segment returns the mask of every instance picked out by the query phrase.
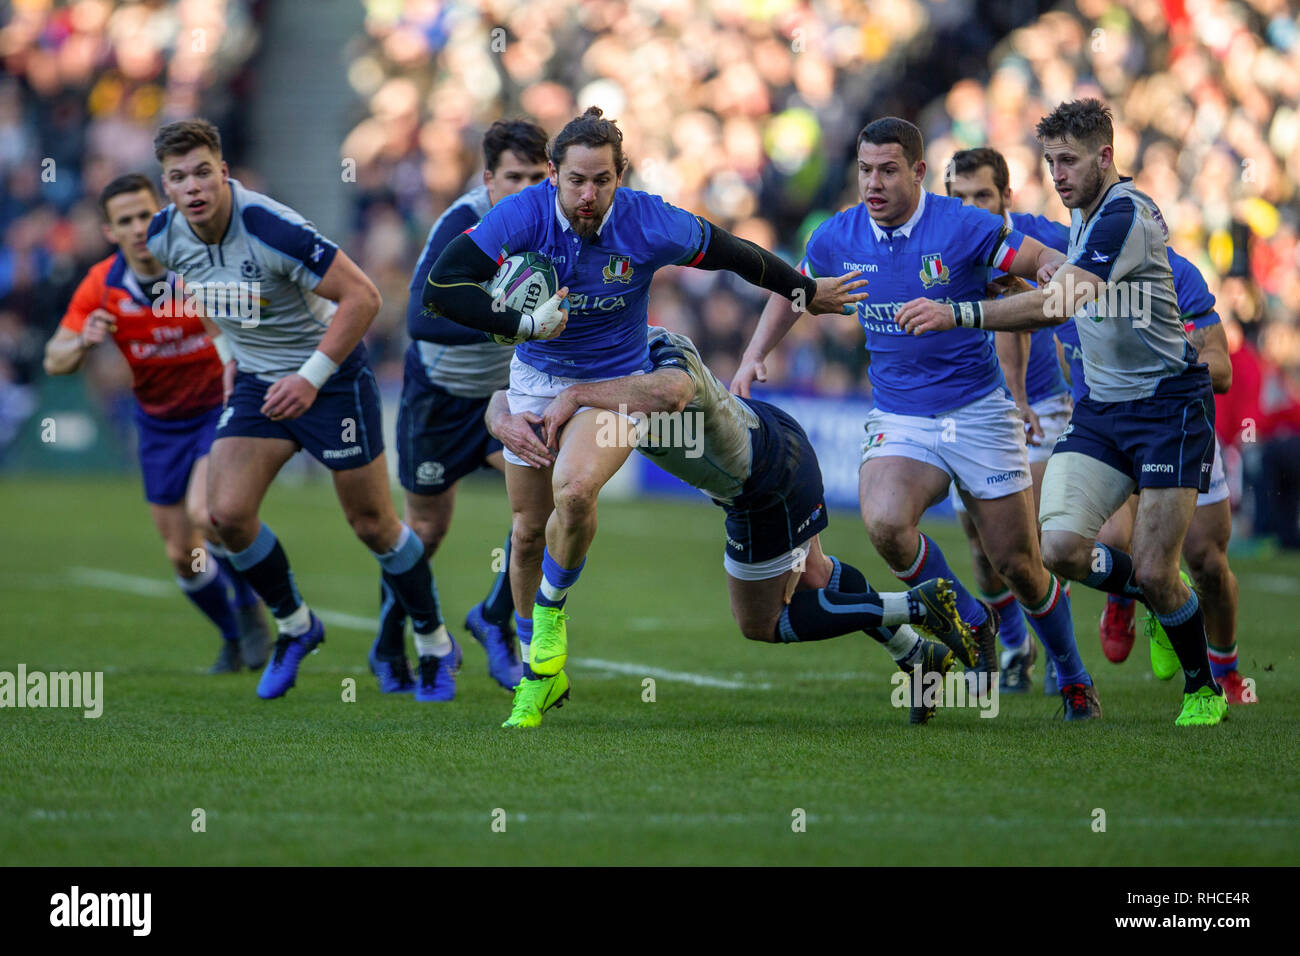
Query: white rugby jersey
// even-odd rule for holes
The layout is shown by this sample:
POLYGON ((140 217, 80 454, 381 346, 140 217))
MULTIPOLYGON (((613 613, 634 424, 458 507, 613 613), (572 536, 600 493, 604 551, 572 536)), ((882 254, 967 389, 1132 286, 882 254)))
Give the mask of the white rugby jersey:
POLYGON ((708 369, 694 344, 688 337, 657 327, 649 327, 650 356, 656 369, 669 366, 680 368, 689 374, 695 386, 694 396, 683 412, 657 428, 652 417, 649 435, 669 439, 668 431, 676 429, 685 431, 660 447, 642 441, 636 448, 666 471, 723 504, 730 504, 740 495, 753 470, 753 448, 750 434, 762 424, 757 414, 735 395, 708 369), (675 349, 659 351, 655 344, 665 338, 675 349))
POLYGON ((1165 378, 1182 374, 1197 357, 1186 337, 1166 248, 1168 231, 1160 211, 1150 198, 1133 187, 1131 178, 1124 177, 1110 187, 1088 221, 1083 220, 1081 210, 1073 208, 1067 262, 1108 282, 1097 302, 1089 304, 1074 317, 1082 349, 1086 378, 1093 401, 1110 403, 1151 397, 1165 378))
POLYGON ((173 203, 155 215, 149 227, 147 244, 154 257, 183 280, 187 302, 194 299, 227 337, 240 370, 273 378, 297 370, 318 346, 338 306, 313 292, 338 252, 337 246, 319 234, 314 225, 290 208, 262 194, 246 189, 237 180, 229 179, 232 201, 231 218, 219 243, 203 243, 173 203))

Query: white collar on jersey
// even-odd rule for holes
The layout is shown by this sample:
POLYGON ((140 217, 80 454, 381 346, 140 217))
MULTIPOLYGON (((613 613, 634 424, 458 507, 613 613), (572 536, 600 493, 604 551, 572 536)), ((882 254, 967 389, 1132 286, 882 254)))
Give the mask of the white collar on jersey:
MULTIPOLYGON (((893 235, 900 235, 905 238, 909 238, 911 232, 924 212, 927 194, 926 190, 922 188, 917 207, 912 216, 903 224, 893 229, 893 235)), ((890 237, 875 221, 871 220, 872 229, 878 242, 888 242, 890 237)))
MULTIPOLYGON (((558 197, 558 190, 557 188, 555 199, 555 210, 557 219, 564 231, 573 231, 570 223, 564 214, 561 208, 558 197)), ((611 201, 610 205, 595 233, 596 237, 599 237, 601 232, 612 214, 615 202, 611 201)), ((617 189, 614 197, 617 198, 617 189)))

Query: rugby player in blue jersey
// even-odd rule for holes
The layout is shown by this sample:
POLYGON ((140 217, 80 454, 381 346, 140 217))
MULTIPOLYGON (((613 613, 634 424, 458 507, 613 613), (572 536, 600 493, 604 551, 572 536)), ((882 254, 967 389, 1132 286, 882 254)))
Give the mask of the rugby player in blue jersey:
MULTIPOLYGON (((748 281, 793 300, 812 312, 834 312, 864 296, 853 274, 819 280, 803 277, 772 254, 654 196, 620 186, 625 166, 621 131, 595 107, 566 125, 551 145, 548 181, 511 196, 494 206, 473 231, 449 244, 431 270, 424 304, 461 324, 520 341, 512 361, 509 400, 512 414, 537 417, 560 391, 574 382, 617 377, 648 370, 647 303, 650 281, 657 269, 672 264, 733 271, 748 281), (553 262, 562 289, 530 316, 496 303, 481 286, 506 256, 525 251, 539 252, 553 262), (567 296, 567 318, 557 318, 567 296), (568 322, 557 336, 558 321, 568 322)), ((559 436, 555 463, 548 468, 507 452, 506 480, 513 513, 511 571, 521 652, 529 646, 509 726, 516 726, 532 701, 557 696, 567 649, 565 598, 578 579, 595 532, 597 493, 629 456, 631 444, 600 421, 594 409, 574 415, 559 436)))
POLYGON ((1076 321, 1089 394, 1076 403, 1069 427, 1056 444, 1045 475, 1040 516, 1043 553, 1053 571, 1098 589, 1144 600, 1158 618, 1184 671, 1184 696, 1178 726, 1216 726, 1226 713, 1228 703, 1209 666, 1204 615, 1196 594, 1179 579, 1179 555, 1200 493, 1208 491, 1213 461, 1213 396, 1209 373, 1185 335, 1166 249, 1168 230, 1156 205, 1115 169, 1111 113, 1099 100, 1087 99, 1062 104, 1036 127, 1058 195, 1071 211, 1070 243, 1065 264, 1044 269, 1037 289, 991 301, 947 304, 921 298, 903 304, 895 318, 900 327, 924 342, 942 337, 924 335, 933 331, 1019 330, 1058 325, 1092 304, 1086 321, 1076 321), (1136 489, 1139 498, 1131 555, 1097 541, 1099 529, 1136 489))
MULTIPOLYGON (((952 667, 954 656, 973 663, 976 648, 974 636, 957 614, 953 592, 946 581, 928 581, 906 592, 876 593, 858 569, 822 552, 819 534, 828 525, 820 469, 812 445, 797 421, 773 404, 732 396, 708 368, 688 337, 655 327, 649 330, 650 373, 569 385, 542 411, 543 436, 556 432, 583 407, 630 415, 639 420, 636 448, 655 464, 706 494, 726 511, 724 555, 732 612, 744 638, 767 643, 811 642, 864 631, 887 650, 900 669, 929 686, 952 667), (909 625, 921 625, 949 646, 920 639, 909 625), (698 441, 682 441, 687 433, 698 435, 698 441)), ((497 392, 488 407, 489 428, 518 456, 548 461, 554 458, 546 444, 510 412, 506 392, 497 392)), ((537 726, 545 709, 558 704, 569 691, 565 682, 554 697, 532 701, 519 726, 537 726)), ((910 708, 910 722, 923 724, 935 713, 935 705, 924 701, 910 708)))
MULTIPOLYGON (((504 471, 501 443, 487 432, 483 417, 489 395, 508 384, 511 350, 491 341, 486 335, 425 310, 421 299, 430 269, 448 243, 471 228, 500 200, 546 178, 546 133, 534 123, 518 120, 494 122, 483 137, 484 170, 482 183, 452 202, 431 228, 411 280, 407 314, 407 329, 413 340, 406 353, 402 401, 399 409, 396 436, 399 479, 405 491, 405 520, 423 542, 426 558, 431 558, 450 527, 458 480, 485 465, 504 471)), ((506 556, 486 598, 470 610, 464 625, 486 650, 490 675, 507 689, 514 689, 521 676, 521 663, 512 642, 513 601, 508 572, 510 534, 506 534, 506 556)), ((420 685, 412 678, 404 647, 406 612, 382 581, 379 632, 370 654, 370 665, 384 693, 414 692, 417 700, 430 699, 438 671, 436 658, 420 655, 420 685)))
POLYGON ((283 547, 258 512, 270 483, 288 459, 303 447, 330 470, 346 519, 382 566, 386 582, 411 617, 416 634, 426 636, 445 676, 438 684, 450 700, 460 653, 442 623, 420 539, 395 515, 383 453, 379 397, 361 339, 380 307, 379 293, 356 264, 295 211, 230 179, 215 125, 198 118, 162 126, 153 141, 169 206, 153 216, 146 243, 157 262, 181 276, 187 295, 203 302, 205 319, 214 321, 213 341, 224 364, 235 361, 234 387, 217 423, 209 464, 207 509, 231 561, 271 609, 280 634, 256 691, 264 700, 282 696, 294 685, 301 659, 324 641, 324 626, 300 596, 283 547))
MULTIPOLYGON (((996 349, 1010 393, 1026 423, 1029 465, 1033 484, 1034 514, 1038 514, 1042 477, 1054 443, 1068 423, 1072 407, 1070 391, 1062 370, 1053 330, 1045 328, 1029 333, 994 333, 996 349)), ((945 168, 944 183, 948 195, 1002 217, 1008 225, 1052 248, 1065 251, 1056 241, 1058 232, 1068 235, 1068 229, 1044 217, 1009 211, 1012 198, 1006 161, 998 151, 986 147, 956 152, 945 168)), ((999 660, 1000 690, 1005 693, 1026 693, 1032 686, 1032 668, 1037 655, 1035 642, 1027 640, 1025 620, 1014 595, 990 564, 975 527, 953 485, 953 503, 969 545, 980 597, 999 613, 999 637, 1005 649, 999 660)))
MULTIPOLYGON (((922 515, 956 481, 994 569, 1007 582, 1060 671, 1066 720, 1100 717, 1098 697, 1076 648, 1068 597, 1057 577, 1046 570, 1040 556, 1024 424, 1007 390, 995 349, 982 330, 920 340, 904 334, 894 320, 896 309, 919 296, 952 314, 949 304, 983 298, 990 267, 1030 278, 1063 257, 991 213, 921 188, 926 172, 921 133, 913 124, 890 116, 867 125, 858 137, 858 183, 861 202, 823 223, 808 240, 803 267, 811 276, 838 273, 843 267, 861 269, 872 284, 870 300, 860 306, 875 406, 867 420, 859 487, 862 516, 873 545, 898 577, 909 585, 935 577, 953 581, 962 618, 975 629, 981 644, 981 677, 988 680, 997 666, 995 612, 971 595, 953 574, 937 544, 918 530, 922 515)), ((799 317, 774 299, 769 302, 740 363, 731 389, 747 396, 751 382, 766 378, 763 360, 799 317)))
MULTIPOLYGON (((1258 698, 1239 673, 1236 631, 1238 584, 1228 562, 1227 548, 1232 531, 1228 484, 1220 447, 1216 438, 1209 490, 1200 494, 1181 550, 1204 613, 1211 671, 1224 690, 1228 704, 1255 704, 1258 698)), ((1168 253, 1180 315, 1189 341, 1197 351, 1198 359, 1206 364, 1215 393, 1224 393, 1231 387, 1232 371, 1226 336, 1211 292, 1197 267, 1170 247, 1168 253)), ((1127 658, 1135 641, 1135 600, 1130 597, 1109 593, 1100 626, 1101 647, 1109 660, 1119 663, 1127 658)), ((1056 329, 1070 367, 1072 389, 1077 400, 1088 394, 1078 331, 1073 317, 1056 329)), ((1152 667, 1158 679, 1170 679, 1179 669, 1178 658, 1154 614, 1147 617, 1152 667)), ((1131 545, 1137 500, 1132 498, 1105 523, 1097 539, 1110 547, 1128 551, 1131 545)))

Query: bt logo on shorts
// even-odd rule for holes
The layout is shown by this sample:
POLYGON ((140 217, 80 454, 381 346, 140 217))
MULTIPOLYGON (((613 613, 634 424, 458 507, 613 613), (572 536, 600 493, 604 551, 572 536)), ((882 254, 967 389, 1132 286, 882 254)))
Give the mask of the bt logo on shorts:
POLYGON ((819 503, 819 504, 805 521, 797 527, 795 534, 802 532, 806 528, 814 521, 818 518, 822 511, 823 505, 819 503))
POLYGON ((1147 463, 1142 466, 1142 472, 1145 473, 1151 472, 1156 473, 1167 473, 1172 474, 1174 471, 1174 465, 1165 463, 1147 463))
POLYGON ((986 478, 986 484, 990 485, 999 484, 1017 479, 1023 477, 1025 473, 1023 469, 1018 469, 991 475, 986 478))

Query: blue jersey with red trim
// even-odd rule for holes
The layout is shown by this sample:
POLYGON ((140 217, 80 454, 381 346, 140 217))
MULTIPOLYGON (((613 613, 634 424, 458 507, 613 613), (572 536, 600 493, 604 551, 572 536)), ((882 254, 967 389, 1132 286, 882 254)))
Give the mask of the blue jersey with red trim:
POLYGON ((548 180, 521 191, 495 204, 469 234, 478 247, 498 262, 515 253, 534 252, 547 256, 555 267, 560 287, 568 286, 569 317, 564 333, 552 340, 524 342, 515 348, 518 359, 548 374, 583 379, 621 376, 649 368, 647 339, 649 286, 655 270, 668 265, 690 265, 699 261, 708 245, 709 229, 707 222, 664 201, 660 196, 620 187, 596 234, 588 239, 577 236, 559 209, 556 188, 548 180))
POLYGON ((984 300, 989 267, 1007 270, 1024 237, 999 217, 953 198, 923 191, 916 211, 907 223, 885 231, 871 220, 867 207, 861 203, 826 220, 809 239, 802 267, 806 274, 819 277, 836 276, 857 269, 868 282, 868 298, 857 305, 872 360, 868 371, 877 407, 890 413, 934 416, 972 403, 1005 384, 995 351, 984 331, 959 329, 916 336, 905 334, 895 321, 895 313, 905 302, 922 297, 949 303, 984 300))

